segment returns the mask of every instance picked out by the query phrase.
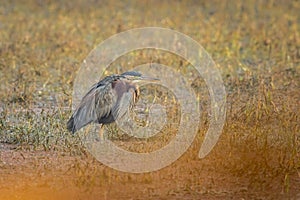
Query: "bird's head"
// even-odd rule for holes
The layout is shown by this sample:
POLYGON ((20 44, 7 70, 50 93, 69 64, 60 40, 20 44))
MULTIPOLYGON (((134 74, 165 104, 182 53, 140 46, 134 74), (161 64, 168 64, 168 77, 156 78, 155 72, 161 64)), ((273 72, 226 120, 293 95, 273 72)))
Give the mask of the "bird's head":
POLYGON ((127 72, 126 72, 122 74, 121 75, 121 76, 134 83, 145 82, 155 82, 161 80, 157 78, 147 77, 149 76, 144 76, 140 73, 135 71, 129 71, 127 72))

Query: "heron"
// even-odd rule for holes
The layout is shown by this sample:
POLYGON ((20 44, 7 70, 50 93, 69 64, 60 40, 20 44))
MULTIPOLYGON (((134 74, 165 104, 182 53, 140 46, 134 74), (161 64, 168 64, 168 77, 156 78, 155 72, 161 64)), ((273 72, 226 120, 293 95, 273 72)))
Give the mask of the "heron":
POLYGON ((142 82, 150 82, 159 81, 159 78, 153 78, 145 76, 138 72, 134 71, 130 71, 120 74, 115 74, 108 76, 101 80, 97 83, 92 86, 82 99, 78 106, 75 110, 67 123, 67 129, 74 134, 77 131, 91 123, 95 123, 103 125, 113 123, 118 119, 124 116, 128 111, 132 109, 138 100, 140 95, 139 87, 137 83, 142 82))

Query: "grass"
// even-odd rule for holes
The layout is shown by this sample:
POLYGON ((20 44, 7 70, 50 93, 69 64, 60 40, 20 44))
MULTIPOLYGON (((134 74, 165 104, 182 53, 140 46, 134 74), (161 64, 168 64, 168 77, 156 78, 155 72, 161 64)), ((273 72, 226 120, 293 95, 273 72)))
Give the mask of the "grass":
MULTIPOLYGON (((5 2, 0 5, 0 119, 1 171, 5 180, 0 180, 4 193, 13 194, 3 185, 13 185, 15 197, 19 194, 25 197, 33 190, 44 197, 43 186, 59 193, 65 188, 68 192, 65 198, 92 199, 100 196, 111 199, 131 197, 135 199, 212 198, 299 198, 300 176, 300 139, 299 122, 300 38, 299 15, 300 3, 296 1, 255 1, 237 2, 229 1, 163 1, 143 2, 133 1, 127 2, 117 1, 85 2, 53 1, 5 2), (197 159, 197 154, 208 126, 209 106, 209 97, 202 79, 197 76, 187 62, 168 53, 156 50, 138 51, 123 56, 111 65, 111 72, 118 72, 143 63, 156 62, 171 66, 188 77, 189 83, 196 93, 204 111, 201 117, 201 127, 196 140, 191 147, 178 161, 160 171, 146 174, 130 174, 114 171, 98 163, 85 150, 78 136, 74 136, 67 131, 65 126, 71 112, 73 82, 83 60, 94 47, 107 38, 118 32, 145 26, 156 26, 169 28, 185 33, 200 43, 216 62, 224 81, 227 93, 227 119, 221 138, 211 154, 203 160, 197 159), (20 181, 14 187, 16 175, 20 181), (35 176, 39 181, 34 185, 35 176)), ((125 144, 126 148, 147 151, 160 147, 156 140, 144 142, 136 141, 133 146, 125 144)), ((176 103, 172 102, 172 96, 164 91, 157 91, 161 97, 156 101, 175 107, 176 103)), ((167 143, 176 132, 176 127, 169 124, 163 132, 169 135, 163 141, 167 143)), ((168 109, 168 115, 171 122, 177 122, 176 114, 178 110, 168 109)))

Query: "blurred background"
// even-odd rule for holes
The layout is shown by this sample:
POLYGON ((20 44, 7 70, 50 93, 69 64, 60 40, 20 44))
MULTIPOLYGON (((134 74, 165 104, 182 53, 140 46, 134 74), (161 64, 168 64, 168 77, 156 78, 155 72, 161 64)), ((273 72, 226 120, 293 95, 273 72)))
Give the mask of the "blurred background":
MULTIPOLYGON (((191 199, 300 199, 300 133, 299 129, 300 105, 299 81, 300 65, 300 5, 299 1, 264 0, 232 1, 228 0, 218 1, 89 1, 6 1, 0 3, 0 172, 0 199, 191 199), (101 164, 87 152, 78 136, 71 135, 66 129, 66 123, 71 114, 73 83, 81 64, 90 51, 110 36, 126 30, 149 26, 169 28, 186 34, 201 44, 212 57, 221 73, 227 92, 227 117, 221 138, 211 153, 201 161, 197 156, 208 126, 209 108, 207 100, 209 96, 201 77, 191 77, 190 85, 199 97, 200 104, 204 111, 201 117, 201 127, 195 141, 186 153, 173 164, 159 171, 143 174, 133 174, 116 171, 101 164)), ((107 74, 118 73, 135 65, 152 62, 161 63, 173 67, 184 74, 192 74, 193 70, 189 68, 189 63, 173 55, 155 50, 139 51, 123 56, 115 62, 107 74)), ((176 126, 166 126, 164 132, 172 135, 176 134, 176 126)), ((160 90, 161 102, 173 98, 168 93, 160 90)), ((174 108, 169 109, 169 116, 175 116, 179 113, 174 102, 174 108)), ((148 144, 148 151, 153 150, 148 144)))

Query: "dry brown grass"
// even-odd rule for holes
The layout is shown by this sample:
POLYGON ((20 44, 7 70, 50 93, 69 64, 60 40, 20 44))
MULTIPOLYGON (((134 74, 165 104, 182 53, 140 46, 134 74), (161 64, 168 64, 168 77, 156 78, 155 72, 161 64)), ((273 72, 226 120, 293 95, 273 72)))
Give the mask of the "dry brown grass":
MULTIPOLYGON (((299 15, 300 5, 299 1, 257 1, 251 0, 246 2, 224 1, 156 1, 150 2, 134 1, 126 2, 108 1, 94 2, 48 1, 4 2, 0 4, 0 129, 0 192, 0 199, 52 199, 56 197, 72 199, 122 199, 126 198, 139 199, 235 199, 239 198, 252 199, 296 199, 300 198, 300 136, 299 125, 300 96, 299 92, 300 54, 299 15), (192 76, 191 85, 200 97, 204 113, 201 118, 201 129, 196 140, 185 154, 173 164, 159 171, 146 174, 129 174, 112 170, 93 159, 85 150, 79 138, 67 132, 65 125, 71 112, 72 88, 74 79, 82 61, 96 45, 110 36, 121 31, 144 26, 158 26, 178 30, 190 36, 200 43, 210 54, 217 64, 224 80, 227 93, 227 118, 223 133, 218 143, 209 156, 202 160, 198 159, 197 154, 207 127, 207 117, 209 110, 208 94, 201 79, 192 76)), ((136 65, 151 61, 173 66, 185 74, 192 72, 187 63, 168 53, 150 50, 123 56, 115 62, 111 69, 116 72, 129 68, 128 60, 136 65)), ((171 125, 165 132, 173 135, 175 130, 171 125)))

